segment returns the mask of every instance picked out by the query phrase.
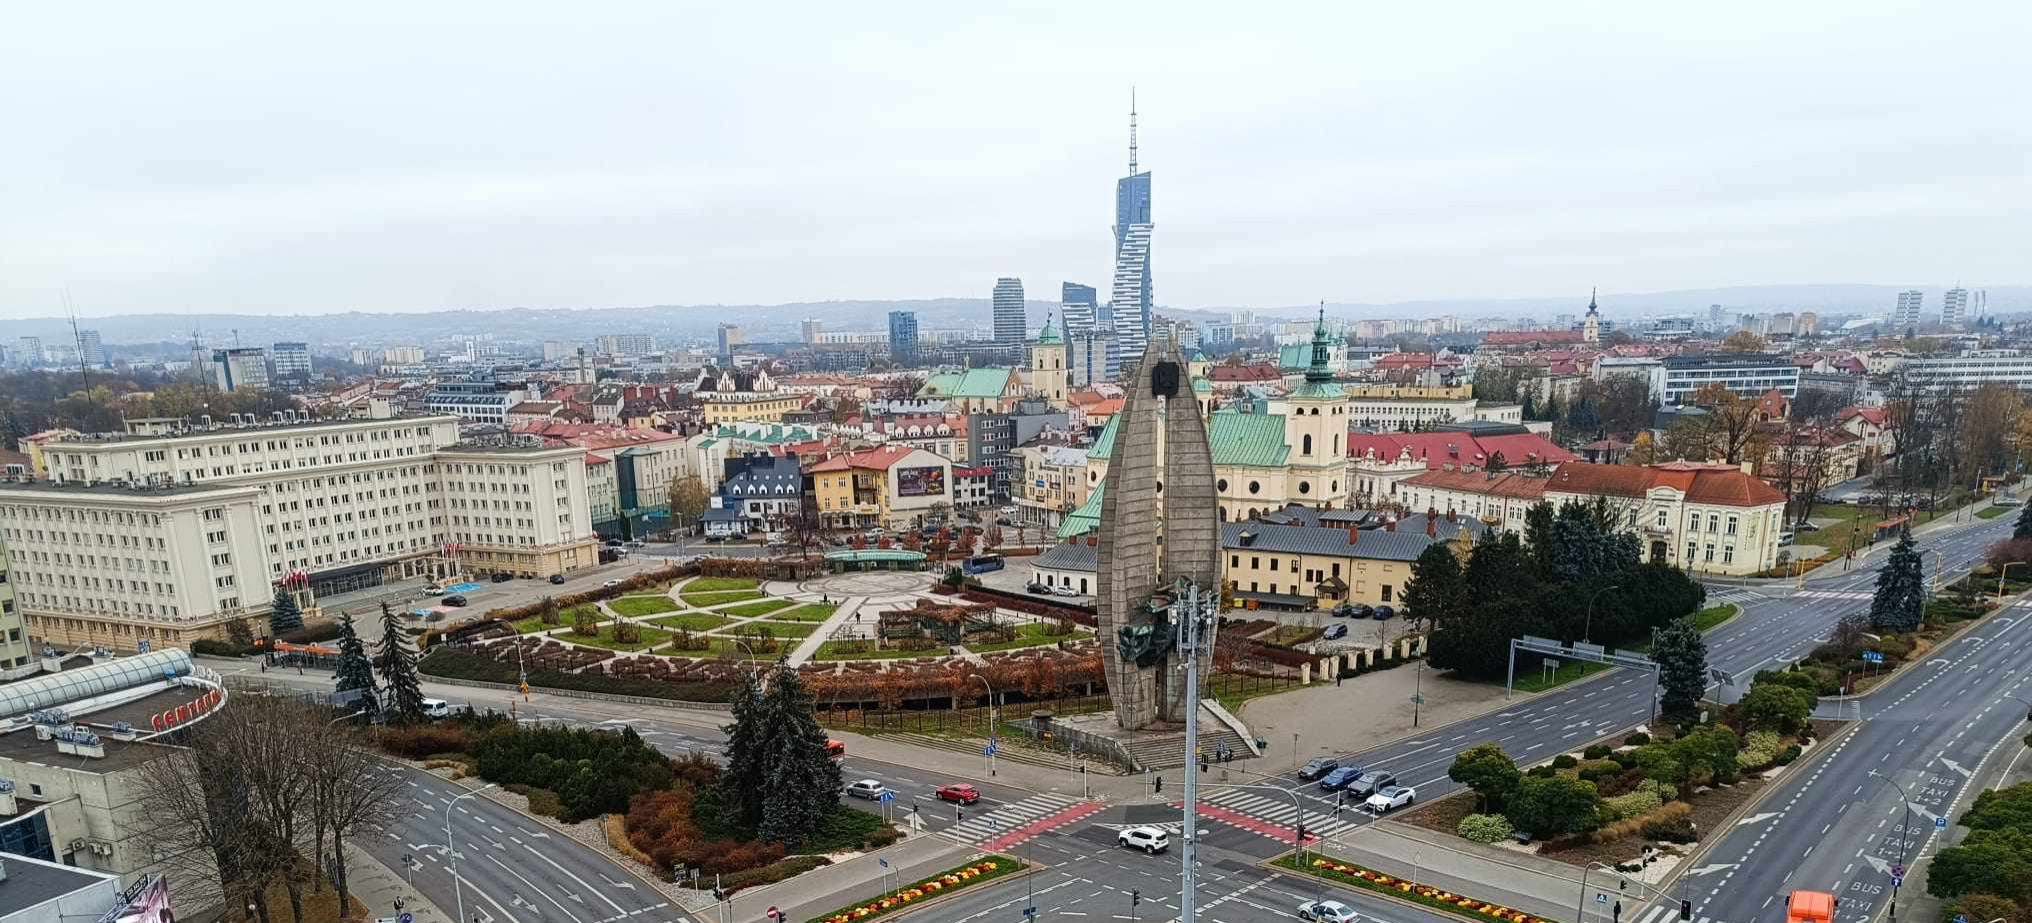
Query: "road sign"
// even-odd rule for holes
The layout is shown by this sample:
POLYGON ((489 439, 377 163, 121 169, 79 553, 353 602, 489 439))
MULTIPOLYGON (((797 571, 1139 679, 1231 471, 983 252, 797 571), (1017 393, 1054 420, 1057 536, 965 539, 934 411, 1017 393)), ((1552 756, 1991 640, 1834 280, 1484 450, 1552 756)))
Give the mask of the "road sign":
POLYGON ((398 916, 399 923, 414 923, 414 914, 406 911, 398 916))
POLYGON ((1415 693, 1414 695, 1410 697, 1410 701, 1414 704, 1423 704, 1424 698, 1422 694, 1415 693))
POLYGON ((1606 894, 1602 892, 1597 892, 1595 896, 1595 903, 1599 904, 1603 904, 1607 903, 1608 899, 1606 894))
POLYGON ((1957 914, 1954 918, 1953 923, 1969 923, 1969 922, 1966 916, 1962 914, 1957 914))
POLYGON ((1880 663, 1884 662, 1884 654, 1874 651, 1864 651, 1862 657, 1864 661, 1870 663, 1880 663))
POLYGON ((1729 672, 1714 668, 1710 668, 1709 673, 1710 679, 1717 684, 1728 686, 1734 686, 1733 675, 1729 672))
POLYGON ((1892 865, 1891 872, 1894 878, 1902 878, 1905 873, 1905 867, 1901 864, 1892 865))
POLYGON ((148 653, 151 649, 151 644, 150 640, 144 638, 137 641, 137 649, 139 653, 148 653))
POLYGON ((879 797, 879 802, 884 803, 894 802, 895 798, 895 795, 893 791, 884 791, 879 797))
POLYGON ((778 908, 773 905, 768 908, 766 915, 767 917, 773 920, 778 916, 778 908))
POLYGON ((886 858, 881 858, 878 860, 881 868, 888 868, 889 864, 886 858))
POLYGON ((1902 886, 1902 876, 1893 876, 1892 881, 1893 887, 1897 888, 1902 886))
POLYGON ((1946 829, 1948 825, 1948 820, 1944 817, 1935 817, 1934 826, 1937 829, 1946 829))

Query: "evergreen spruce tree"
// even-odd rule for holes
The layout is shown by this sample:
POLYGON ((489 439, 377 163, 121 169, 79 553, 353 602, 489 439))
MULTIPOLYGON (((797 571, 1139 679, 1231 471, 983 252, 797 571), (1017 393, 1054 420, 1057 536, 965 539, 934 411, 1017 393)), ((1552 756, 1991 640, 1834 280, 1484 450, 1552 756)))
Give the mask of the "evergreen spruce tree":
POLYGON ((1707 680, 1706 642, 1691 618, 1681 617, 1660 628, 1655 637, 1652 656, 1659 666, 1659 681, 1662 691, 1660 709, 1666 718, 1682 720, 1694 717, 1707 680))
POLYGON ((2032 538, 2032 503, 2026 503, 2021 507, 2021 511, 2015 522, 2013 533, 2013 539, 2025 539, 2032 538))
POLYGON ((1434 627, 1459 614, 1465 590, 1464 576, 1457 556, 1448 542, 1432 542, 1411 565, 1411 577, 1403 589, 1401 600, 1407 619, 1434 627))
POLYGON ((284 633, 300 629, 303 625, 302 613, 293 596, 286 588, 278 587, 274 596, 269 621, 272 636, 279 636, 284 633))
POLYGON ((1917 630, 1923 621, 1925 597, 1921 558, 1908 528, 1902 531, 1899 539, 1879 573, 1869 615, 1872 627, 1881 632, 1905 633, 1917 630))
POLYGON ((719 775, 716 790, 721 822, 728 827, 740 830, 755 829, 763 819, 763 797, 767 789, 768 762, 765 757, 763 713, 765 706, 762 688, 753 672, 744 672, 740 683, 730 698, 733 722, 721 727, 727 738, 724 767, 719 775))
POLYGON ((411 647, 393 610, 384 602, 381 607, 383 635, 373 665, 385 682, 385 695, 381 701, 391 722, 401 724, 420 722, 423 718, 422 695, 416 671, 416 653, 411 647))
POLYGON ((359 690, 362 694, 361 709, 371 714, 379 710, 377 694, 372 666, 363 643, 357 634, 354 620, 349 612, 341 612, 340 631, 337 641, 340 653, 336 671, 336 690, 341 692, 359 690))
POLYGON ((778 667, 765 698, 764 713, 772 726, 768 739, 768 780, 758 837, 766 841, 781 843, 792 849, 802 845, 819 827, 828 809, 837 803, 841 788, 840 770, 826 751, 826 734, 816 721, 813 698, 796 671, 786 665, 778 667))

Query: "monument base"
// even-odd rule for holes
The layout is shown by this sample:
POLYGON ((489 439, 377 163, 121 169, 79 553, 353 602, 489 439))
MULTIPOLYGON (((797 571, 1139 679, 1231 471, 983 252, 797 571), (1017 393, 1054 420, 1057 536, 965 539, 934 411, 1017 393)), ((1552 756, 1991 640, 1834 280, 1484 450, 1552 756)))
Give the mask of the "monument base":
MULTIPOLYGON (((1112 711, 1093 714, 1051 718, 1053 729, 1072 732, 1069 736, 1104 742, 1132 761, 1137 769, 1152 770, 1178 769, 1196 761, 1188 758, 1185 743, 1185 728, 1182 722, 1161 722, 1143 729, 1131 730, 1120 727, 1112 711)), ((1240 733, 1203 707, 1199 712, 1198 734, 1201 751, 1212 766, 1220 753, 1227 751, 1232 761, 1252 760, 1255 754, 1240 733)))

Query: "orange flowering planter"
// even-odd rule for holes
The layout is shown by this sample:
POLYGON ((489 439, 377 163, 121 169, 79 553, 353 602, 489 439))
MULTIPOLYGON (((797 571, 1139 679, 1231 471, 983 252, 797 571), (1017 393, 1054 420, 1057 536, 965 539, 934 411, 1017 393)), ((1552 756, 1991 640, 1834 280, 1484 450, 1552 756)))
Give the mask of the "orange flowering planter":
POLYGON ((859 923, 902 911, 944 893, 985 882, 1020 870, 1024 866, 1018 860, 1000 855, 990 855, 960 867, 936 874, 898 889, 892 894, 860 902, 831 913, 812 918, 808 923, 859 923))
POLYGON ((1401 895, 1404 899, 1483 923, 1493 920, 1503 923, 1558 923, 1514 909, 1449 892, 1435 887, 1419 885, 1356 865, 1318 856, 1302 866, 1286 855, 1272 864, 1366 890, 1401 895))

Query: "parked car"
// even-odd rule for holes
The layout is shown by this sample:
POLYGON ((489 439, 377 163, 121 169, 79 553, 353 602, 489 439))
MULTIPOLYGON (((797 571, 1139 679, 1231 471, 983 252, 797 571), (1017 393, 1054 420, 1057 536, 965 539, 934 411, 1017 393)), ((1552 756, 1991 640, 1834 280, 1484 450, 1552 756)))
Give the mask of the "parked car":
POLYGON ((493 582, 499 583, 512 581, 514 577, 512 573, 503 571, 494 573, 492 577, 493 582))
POLYGON ((423 592, 427 595, 432 596, 442 596, 446 591, 440 585, 433 583, 427 585, 423 588, 423 592))
POLYGON ((1301 920, 1310 921, 1314 923, 1355 923, 1361 916, 1350 906, 1335 900, 1307 901, 1298 906, 1297 914, 1301 920))
POLYGON ((1053 589, 1050 585, 1040 582, 1033 581, 1026 586, 1026 591, 1035 595, 1052 595, 1053 589))
POLYGON ((935 794, 939 799, 964 805, 970 805, 979 801, 981 796, 977 788, 969 784, 961 783, 953 783, 940 787, 935 794))
POLYGON ((1337 640, 1346 637, 1348 633, 1348 627, 1344 624, 1334 624, 1327 627, 1322 635, 1322 640, 1337 640))
POLYGON ((1376 620, 1387 620, 1395 616, 1395 612, 1391 606, 1383 605, 1379 605, 1373 609, 1373 618, 1376 620))
POLYGON ((871 779, 862 779, 847 785, 845 791, 848 796, 870 800, 878 800, 888 791, 882 781, 871 779))
POLYGON ((1149 854, 1161 853, 1168 849, 1168 834, 1161 828, 1144 826, 1122 831, 1118 836, 1118 846, 1139 849, 1149 854))
POLYGON ((561 585, 565 583, 566 579, 563 574, 553 574, 548 578, 550 583, 554 585, 561 585))
POLYGON ((618 578, 614 578, 604 581, 602 585, 604 588, 612 588, 621 586, 624 582, 624 581, 618 578))
POLYGON ((462 595, 453 594, 440 597, 440 604, 453 607, 466 607, 469 603, 468 599, 462 595))
POLYGON ((1336 791, 1344 787, 1362 774, 1363 768, 1350 766, 1337 768, 1325 774, 1319 781, 1319 788, 1325 791, 1336 791))
POLYGON ((625 542, 622 540, 617 538, 615 539, 608 539, 603 543, 605 547, 611 547, 616 548, 624 546, 625 542))
POLYGON ((1062 585, 1052 589, 1053 595, 1069 597, 1075 597, 1087 595, 1068 585, 1062 585))
POLYGON ((1408 806, 1415 801, 1416 793, 1414 787, 1393 785, 1385 788, 1369 797, 1364 804, 1365 808, 1377 814, 1381 814, 1398 807, 1408 806))
POLYGON ((1392 786, 1397 782, 1394 774, 1383 770, 1373 770, 1362 774, 1347 784, 1347 790, 1357 796, 1368 796, 1384 788, 1392 786))
POLYGON ((1299 777, 1304 780, 1314 780, 1338 768, 1340 764, 1337 759, 1325 757, 1319 757, 1308 760, 1299 772, 1299 777))
POLYGON ((635 540, 631 540, 625 543, 625 547, 632 549, 639 549, 645 547, 646 543, 641 540, 637 539, 635 540))
POLYGON ((1372 607, 1365 604, 1344 604, 1347 608, 1347 613, 1348 617, 1358 619, 1365 619, 1371 617, 1373 611, 1372 607))

